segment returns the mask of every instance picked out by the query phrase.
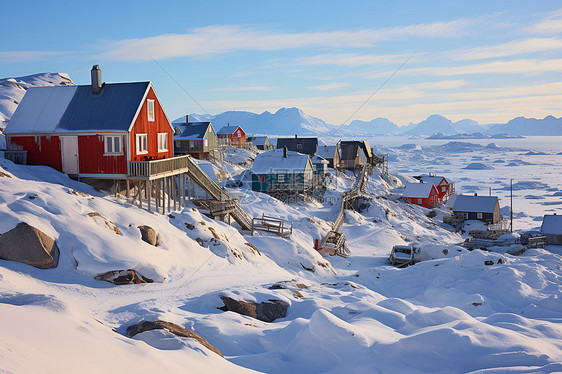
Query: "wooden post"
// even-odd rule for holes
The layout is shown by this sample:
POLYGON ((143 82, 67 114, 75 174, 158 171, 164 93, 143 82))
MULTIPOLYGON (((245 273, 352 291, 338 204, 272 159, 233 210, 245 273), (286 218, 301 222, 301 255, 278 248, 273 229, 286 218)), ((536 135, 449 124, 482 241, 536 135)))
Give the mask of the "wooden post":
POLYGON ((127 202, 130 202, 130 183, 129 179, 126 179, 126 190, 127 188, 126 192, 127 202))
POLYGON ((156 206, 156 210, 157 214, 159 212, 160 204, 160 179, 157 179, 156 182, 156 196, 155 200, 156 206))
POLYGON ((138 193, 139 199, 139 206, 142 210, 142 182, 140 179, 137 184, 138 193))
POLYGON ((145 184, 148 184, 147 192, 148 206, 148 210, 151 211, 151 204, 152 186, 152 181, 150 180, 148 181, 146 181, 145 184))
POLYGON ((171 199, 171 195, 170 197, 171 192, 170 177, 166 177, 167 181, 167 185, 168 199, 168 212, 170 211, 171 199))
POLYGON ((176 178, 177 177, 174 176, 170 177, 172 181, 172 187, 173 193, 172 191, 173 198, 173 202, 174 206, 173 210, 175 211, 177 209, 176 204, 177 206, 177 193, 176 182, 176 178))

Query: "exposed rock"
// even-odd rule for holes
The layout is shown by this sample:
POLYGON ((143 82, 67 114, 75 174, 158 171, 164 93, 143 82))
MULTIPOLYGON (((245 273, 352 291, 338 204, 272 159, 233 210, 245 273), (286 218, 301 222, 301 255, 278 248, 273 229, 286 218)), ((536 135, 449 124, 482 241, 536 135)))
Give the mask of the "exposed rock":
POLYGON ((67 192, 74 195, 84 197, 89 197, 92 196, 88 194, 81 191, 80 191, 73 189, 69 189, 67 192))
POLYGON ((0 177, 12 178, 13 177, 9 174, 1 170, 0 171, 0 177))
POLYGON ((253 254, 257 254, 261 256, 261 252, 252 244, 248 242, 245 242, 244 244, 250 247, 253 254))
POLYGON ((90 212, 92 213, 88 213, 88 216, 93 218, 96 223, 97 224, 101 227, 104 227, 109 229, 113 231, 118 235, 122 235, 120 231, 114 223, 110 220, 103 216, 99 213, 95 212, 90 212))
POLYGON ((105 273, 96 275, 93 279, 105 281, 118 285, 130 284, 151 283, 155 282, 152 279, 145 277, 136 271, 132 269, 126 270, 119 270, 109 271, 105 273))
POLYGON ((5 233, 0 236, 0 258, 6 260, 14 261, 24 263, 41 269, 56 268, 58 263, 60 252, 55 240, 50 237, 38 229, 22 222, 18 224, 15 228, 5 233))
POLYGON ((190 224, 186 222, 185 225, 187 229, 192 230, 196 227, 192 224, 190 224))
POLYGON ((156 230, 151 227, 146 225, 141 225, 143 226, 138 226, 139 231, 140 229, 141 235, 141 239, 147 243, 157 247, 158 243, 158 236, 159 236, 156 230))
POLYGON ((198 334, 192 331, 170 322, 162 321, 159 320, 155 321, 145 321, 139 324, 133 325, 127 328, 127 335, 131 338, 140 333, 147 331, 158 329, 166 329, 171 333, 177 336, 195 339, 196 340, 208 349, 219 355, 223 357, 222 353, 215 347, 210 344, 202 337, 198 334))
POLYGON ((484 264, 488 266, 494 265, 494 261, 490 260, 486 260, 485 262, 484 260, 484 264))
POLYGON ((432 218, 436 217, 437 213, 436 214, 435 210, 431 210, 427 215, 428 218, 432 218))
POLYGON ((231 311, 257 319, 266 322, 272 322, 277 319, 285 317, 289 306, 287 303, 281 300, 268 300, 272 302, 266 302, 256 303, 252 302, 235 300, 229 297, 222 296, 221 299, 224 303, 223 307, 217 308, 224 311, 231 311))

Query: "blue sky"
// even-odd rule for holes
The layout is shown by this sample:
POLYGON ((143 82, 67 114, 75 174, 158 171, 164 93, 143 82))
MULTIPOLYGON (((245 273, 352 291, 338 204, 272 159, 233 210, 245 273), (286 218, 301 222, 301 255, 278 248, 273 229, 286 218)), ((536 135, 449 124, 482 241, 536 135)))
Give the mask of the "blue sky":
POLYGON ((294 106, 334 124, 384 117, 400 125, 421 121, 431 114, 441 114, 453 120, 472 118, 482 123, 505 122, 517 116, 543 117, 549 114, 562 117, 562 4, 558 1, 404 1, 391 4, 385 1, 163 1, 159 3, 152 1, 59 1, 43 2, 22 0, 18 2, 2 2, 2 30, 0 37, 0 77, 16 77, 42 72, 65 72, 78 84, 88 84, 91 65, 100 64, 105 82, 152 81, 170 118, 174 119, 186 113, 216 114, 229 110, 245 110, 259 113, 294 106))

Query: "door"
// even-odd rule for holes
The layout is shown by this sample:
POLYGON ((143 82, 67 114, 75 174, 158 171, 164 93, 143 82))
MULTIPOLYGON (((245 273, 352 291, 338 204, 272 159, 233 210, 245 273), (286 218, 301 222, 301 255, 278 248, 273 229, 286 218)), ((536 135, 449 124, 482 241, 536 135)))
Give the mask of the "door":
POLYGON ((78 141, 77 136, 61 136, 62 148, 62 171, 67 174, 72 174, 76 175, 79 174, 78 153, 78 141))

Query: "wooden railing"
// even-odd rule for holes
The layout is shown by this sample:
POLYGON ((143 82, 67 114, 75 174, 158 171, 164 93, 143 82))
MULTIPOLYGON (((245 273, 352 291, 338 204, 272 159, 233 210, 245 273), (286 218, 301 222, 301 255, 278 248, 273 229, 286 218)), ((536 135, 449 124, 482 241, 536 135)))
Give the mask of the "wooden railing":
POLYGON ((275 233, 283 237, 292 234, 292 230, 293 226, 292 222, 283 220, 278 218, 262 215, 262 217, 253 218, 252 223, 252 231, 257 230, 275 233))
POLYGON ((179 156, 177 157, 157 160, 143 161, 129 161, 129 176, 135 178, 148 179, 165 175, 173 175, 187 172, 189 169, 189 160, 188 156, 179 156))
POLYGON ((25 165, 27 164, 27 151, 21 150, 4 150, 4 158, 11 161, 16 164, 20 164, 25 165))

